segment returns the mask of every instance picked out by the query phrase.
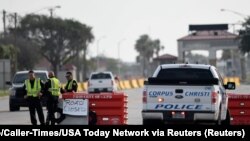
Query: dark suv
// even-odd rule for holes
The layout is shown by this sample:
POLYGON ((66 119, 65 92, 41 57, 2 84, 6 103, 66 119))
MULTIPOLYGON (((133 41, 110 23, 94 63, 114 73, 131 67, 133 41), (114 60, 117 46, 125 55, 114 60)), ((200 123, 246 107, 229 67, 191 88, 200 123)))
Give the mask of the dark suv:
MULTIPOLYGON (((20 109, 20 107, 27 107, 28 105, 26 99, 24 98, 25 92, 23 89, 24 82, 27 78, 28 80, 28 71, 20 71, 16 73, 12 81, 13 82, 6 82, 6 84, 11 85, 11 88, 9 90, 9 110, 12 111, 19 111, 20 109)), ((38 79, 39 78, 45 82, 48 78, 48 73, 47 71, 35 70, 34 69, 35 75, 38 79)), ((45 97, 42 97, 42 101, 43 105, 45 105, 46 99, 45 97)))

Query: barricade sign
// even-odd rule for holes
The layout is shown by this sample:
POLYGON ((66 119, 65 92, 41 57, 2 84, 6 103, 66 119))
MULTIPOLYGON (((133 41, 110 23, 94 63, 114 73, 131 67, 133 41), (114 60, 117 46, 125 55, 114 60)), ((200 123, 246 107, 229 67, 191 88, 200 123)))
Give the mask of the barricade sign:
MULTIPOLYGON (((86 99, 80 98, 82 99, 74 98, 68 98, 66 99, 62 96, 59 100, 57 111, 57 113, 56 122, 60 125, 88 125, 89 123, 89 104, 88 99, 86 99)), ((69 94, 71 95, 75 94, 73 93, 69 94)))
MULTIPOLYGON (((115 92, 111 93, 101 93, 95 94, 81 93, 77 93, 71 94, 73 93, 67 93, 62 95, 62 98, 66 100, 69 99, 88 99, 88 107, 87 105, 89 111, 95 113, 97 122, 95 123, 98 125, 122 125, 127 124, 127 95, 121 92, 115 92)), ((90 117, 91 120, 94 117, 90 117)), ((75 110, 74 107, 73 110, 75 110)))
POLYGON ((88 110, 88 100, 86 99, 64 99, 63 102, 63 114, 73 115, 78 116, 87 116, 88 110))

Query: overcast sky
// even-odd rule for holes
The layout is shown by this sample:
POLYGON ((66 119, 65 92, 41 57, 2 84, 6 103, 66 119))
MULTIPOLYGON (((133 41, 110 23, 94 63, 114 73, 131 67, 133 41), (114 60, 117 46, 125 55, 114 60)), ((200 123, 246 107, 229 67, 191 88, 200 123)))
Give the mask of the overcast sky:
MULTIPOLYGON (((77 20, 92 27, 95 38, 94 42, 89 46, 89 58, 97 55, 97 41, 99 41, 99 54, 104 54, 109 57, 118 58, 118 45, 120 41, 120 56, 123 61, 134 62, 137 54, 134 48, 135 43, 141 34, 147 34, 154 39, 160 39, 165 48, 165 50, 161 52, 161 54, 168 53, 173 55, 177 55, 177 39, 182 37, 188 34, 188 24, 205 24, 228 23, 235 23, 243 20, 244 18, 231 12, 221 12, 220 9, 224 8, 248 15, 250 15, 250 0, 0 0, 0 11, 4 9, 8 12, 16 12, 21 15, 36 11, 40 14, 49 14, 48 8, 58 5, 60 5, 61 9, 55 9, 54 15, 64 18, 69 18, 77 20)), ((3 31, 2 22, 0 22, 0 31, 3 31)), ((2 21, 2 19, 2 11, 0 15, 2 21)))

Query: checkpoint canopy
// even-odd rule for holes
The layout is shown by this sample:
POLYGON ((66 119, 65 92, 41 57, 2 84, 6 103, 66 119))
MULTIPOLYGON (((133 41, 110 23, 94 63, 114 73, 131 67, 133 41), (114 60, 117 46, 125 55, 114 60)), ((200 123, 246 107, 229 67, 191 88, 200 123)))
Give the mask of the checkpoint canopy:
POLYGON ((216 51, 219 50, 223 50, 228 49, 233 50, 235 51, 239 49, 239 42, 238 35, 229 32, 228 29, 228 24, 206 24, 202 25, 189 25, 189 34, 177 40, 178 44, 178 61, 181 62, 185 62, 185 54, 187 51, 198 50, 207 50, 209 53, 209 63, 212 65, 216 66, 216 51))

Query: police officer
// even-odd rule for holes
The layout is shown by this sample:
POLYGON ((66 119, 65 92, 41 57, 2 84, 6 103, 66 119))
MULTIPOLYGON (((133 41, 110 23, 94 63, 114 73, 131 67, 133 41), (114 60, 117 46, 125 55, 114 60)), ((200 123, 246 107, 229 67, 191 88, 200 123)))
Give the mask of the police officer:
POLYGON ((31 69, 28 74, 29 75, 29 79, 25 80, 24 87, 23 85, 23 89, 26 93, 26 95, 25 97, 27 100, 29 108, 30 116, 31 121, 32 125, 37 125, 36 115, 35 112, 37 111, 39 119, 41 125, 44 125, 44 116, 40 99, 41 95, 42 97, 42 92, 44 85, 42 81, 38 78, 35 78, 35 75, 33 71, 31 69))
POLYGON ((49 74, 49 78, 47 82, 45 84, 45 88, 47 95, 48 99, 47 102, 48 116, 47 114, 46 125, 52 124, 50 125, 55 125, 55 115, 54 115, 57 108, 58 102, 58 98, 60 94, 60 82, 55 76, 53 71, 50 71, 49 74))
POLYGON ((67 72, 66 74, 67 84, 66 84, 64 89, 62 89, 62 93, 69 92, 77 92, 78 84, 77 86, 77 81, 73 79, 73 77, 71 72, 67 72))

